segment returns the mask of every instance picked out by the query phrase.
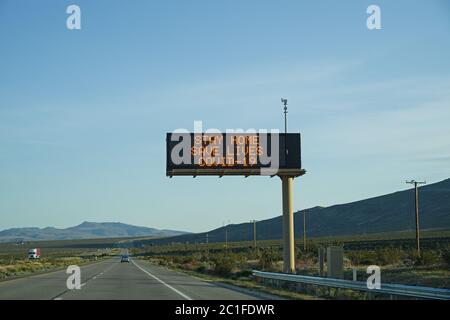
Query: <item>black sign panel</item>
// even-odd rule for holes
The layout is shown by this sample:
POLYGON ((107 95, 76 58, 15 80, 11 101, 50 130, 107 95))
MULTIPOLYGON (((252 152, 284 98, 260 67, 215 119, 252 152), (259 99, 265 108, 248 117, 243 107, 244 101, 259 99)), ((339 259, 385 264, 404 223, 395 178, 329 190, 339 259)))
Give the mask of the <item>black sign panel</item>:
POLYGON ((299 133, 280 134, 276 133, 167 133, 167 151, 166 176, 186 175, 190 176, 205 175, 215 175, 219 176, 230 175, 242 175, 246 176, 255 175, 276 175, 299 176, 305 173, 301 166, 301 141, 299 133))

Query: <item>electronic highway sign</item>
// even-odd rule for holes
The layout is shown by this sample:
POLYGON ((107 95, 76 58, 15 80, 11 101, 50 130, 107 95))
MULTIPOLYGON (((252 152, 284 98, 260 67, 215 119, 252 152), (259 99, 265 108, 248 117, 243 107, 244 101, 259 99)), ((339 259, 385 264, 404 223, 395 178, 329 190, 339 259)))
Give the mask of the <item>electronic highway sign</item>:
POLYGON ((179 133, 173 132, 166 135, 167 150, 166 176, 195 176, 210 175, 215 176, 238 175, 246 176, 257 175, 268 175, 273 176, 278 175, 299 176, 305 173, 301 166, 301 138, 299 133, 186 133, 179 133))

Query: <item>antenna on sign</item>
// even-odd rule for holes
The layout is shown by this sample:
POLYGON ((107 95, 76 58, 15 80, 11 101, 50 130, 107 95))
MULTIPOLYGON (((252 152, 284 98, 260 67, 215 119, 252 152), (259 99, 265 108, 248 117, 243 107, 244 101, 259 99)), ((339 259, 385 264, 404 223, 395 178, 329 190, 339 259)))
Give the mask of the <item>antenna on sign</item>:
MULTIPOLYGON (((285 129, 285 135, 287 135, 287 115, 288 111, 287 110, 287 106, 288 100, 283 98, 281 98, 281 102, 283 103, 284 107, 284 111, 285 129)), ((285 157, 284 161, 286 164, 288 152, 286 144, 286 140, 285 139, 284 146, 284 157, 285 157)), ((283 138, 286 139, 287 139, 287 137, 283 138)))
POLYGON ((281 102, 284 104, 284 108, 285 122, 285 133, 287 133, 287 115, 288 111, 287 110, 287 106, 288 100, 283 98, 281 98, 281 102))

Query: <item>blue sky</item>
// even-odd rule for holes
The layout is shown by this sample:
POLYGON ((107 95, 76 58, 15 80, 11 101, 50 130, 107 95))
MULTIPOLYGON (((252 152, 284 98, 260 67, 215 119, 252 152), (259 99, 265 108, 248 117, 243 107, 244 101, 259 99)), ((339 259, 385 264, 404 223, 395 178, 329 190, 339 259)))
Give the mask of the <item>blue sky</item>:
POLYGON ((303 165, 309 173, 295 182, 295 209, 348 202, 408 188, 404 181, 413 178, 436 182, 450 177, 450 3, 442 1, 219 1, 15 1, 1 0, 0 5, 0 229, 29 226, 68 227, 84 221, 118 221, 139 225, 201 232, 229 222, 236 223, 272 217, 281 213, 281 184, 278 178, 257 177, 197 178, 178 177, 171 179, 165 177, 165 132, 180 128, 193 129, 193 120, 202 120, 205 128, 231 129, 236 128, 283 128, 281 97, 289 98, 289 130, 302 133, 303 165), (68 30, 66 9, 72 3, 81 7, 82 30, 68 30), (381 7, 382 30, 368 30, 366 9, 372 3, 381 7))

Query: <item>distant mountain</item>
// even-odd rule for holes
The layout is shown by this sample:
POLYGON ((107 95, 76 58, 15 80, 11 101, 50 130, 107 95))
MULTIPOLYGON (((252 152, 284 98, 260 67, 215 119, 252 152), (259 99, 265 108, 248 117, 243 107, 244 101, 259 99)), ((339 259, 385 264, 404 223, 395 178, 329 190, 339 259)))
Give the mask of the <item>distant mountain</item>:
POLYGON ((141 227, 115 222, 96 223, 94 222, 84 222, 77 226, 64 229, 59 229, 50 227, 44 228, 16 228, 5 230, 0 232, 0 242, 36 241, 47 240, 82 239, 107 238, 132 237, 165 237, 185 234, 185 232, 169 230, 161 230, 153 228, 141 227))
MULTIPOLYGON (((307 230, 308 237, 343 236, 350 236, 402 231, 415 230, 414 191, 410 189, 398 192, 355 202, 327 207, 315 207, 306 210, 307 230)), ((419 190, 420 226, 421 230, 450 230, 450 178, 440 182, 423 186, 419 190)), ((208 242, 225 242, 225 228, 227 229, 228 241, 253 240, 253 225, 249 223, 244 223, 219 228, 208 232, 208 242)), ((282 220, 279 216, 272 219, 257 221, 257 239, 282 239, 282 220)), ((205 242, 206 232, 197 234, 189 234, 148 242, 155 243, 178 242, 205 242)), ((294 213, 295 236, 299 237, 303 228, 303 211, 294 213)))

